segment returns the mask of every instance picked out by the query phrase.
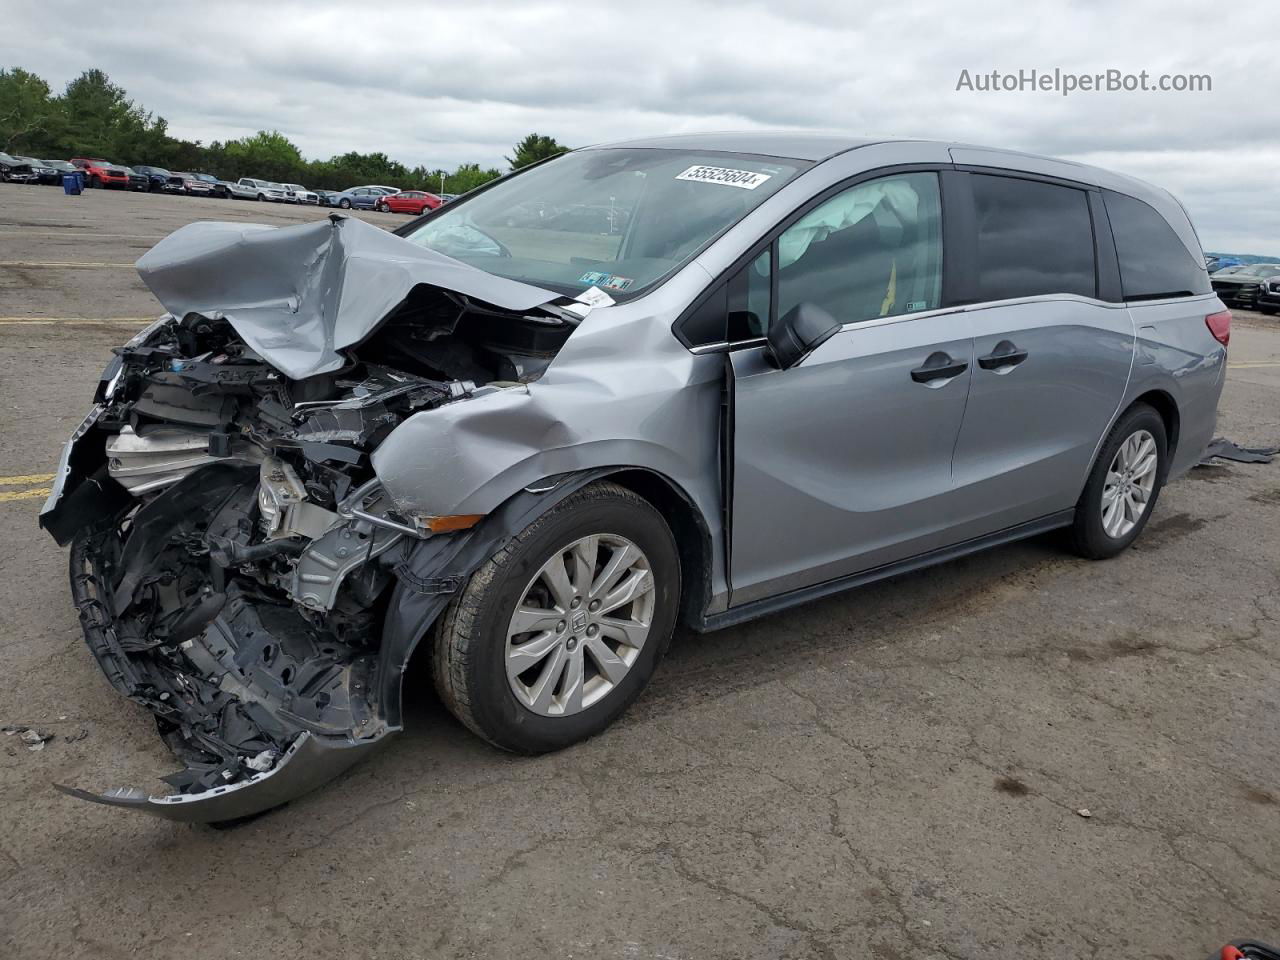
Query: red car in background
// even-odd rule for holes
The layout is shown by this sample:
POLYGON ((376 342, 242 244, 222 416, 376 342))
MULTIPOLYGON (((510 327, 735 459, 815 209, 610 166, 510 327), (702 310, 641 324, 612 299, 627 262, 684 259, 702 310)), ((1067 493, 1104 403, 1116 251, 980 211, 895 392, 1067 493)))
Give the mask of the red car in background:
POLYGON ((82 171, 86 187, 94 188, 101 187, 118 187, 122 189, 128 189, 130 184, 128 173, 124 170, 108 161, 98 158, 72 158, 71 163, 82 171))
POLYGON ((410 190, 388 195, 380 199, 375 205, 376 209, 382 212, 390 212, 420 215, 428 211, 438 208, 443 202, 439 196, 423 191, 414 191, 410 190))

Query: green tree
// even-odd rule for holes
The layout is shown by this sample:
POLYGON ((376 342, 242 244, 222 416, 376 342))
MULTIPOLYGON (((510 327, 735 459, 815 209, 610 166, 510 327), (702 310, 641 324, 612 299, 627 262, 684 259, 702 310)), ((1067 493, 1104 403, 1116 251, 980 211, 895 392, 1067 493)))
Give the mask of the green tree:
POLYGON ((110 81, 105 72, 95 68, 86 71, 69 83, 58 102, 64 116, 63 145, 65 152, 70 155, 108 158, 114 160, 122 133, 131 126, 136 128, 141 119, 123 89, 110 81))
POLYGON ((513 147, 513 156, 505 158, 513 171, 545 159, 567 152, 570 148, 560 144, 552 137, 531 133, 513 147))
POLYGON ((496 169, 483 170, 477 163, 462 164, 452 173, 446 176, 445 182, 446 188, 444 192, 454 194, 463 194, 501 176, 501 172, 496 169))
POLYGON ((9 70, 0 69, 0 151, 23 154, 45 150, 57 136, 59 116, 47 83, 38 76, 20 68, 9 70))
POLYGON ((298 147, 278 131, 259 131, 252 136, 230 141, 220 145, 215 142, 206 153, 206 165, 216 154, 221 176, 232 179, 247 176, 282 182, 298 181, 304 174, 306 165, 298 147))

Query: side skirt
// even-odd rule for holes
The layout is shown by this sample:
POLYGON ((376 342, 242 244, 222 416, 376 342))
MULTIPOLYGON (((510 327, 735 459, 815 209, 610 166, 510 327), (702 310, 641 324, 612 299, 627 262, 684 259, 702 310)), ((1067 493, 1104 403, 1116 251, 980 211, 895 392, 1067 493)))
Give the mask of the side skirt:
POLYGON ((945 547, 839 578, 751 602, 720 613, 705 615, 691 626, 698 632, 708 632, 739 624, 804 603, 898 575, 939 564, 993 547, 1021 540, 1070 525, 1074 518, 1074 509, 1067 510, 945 547))

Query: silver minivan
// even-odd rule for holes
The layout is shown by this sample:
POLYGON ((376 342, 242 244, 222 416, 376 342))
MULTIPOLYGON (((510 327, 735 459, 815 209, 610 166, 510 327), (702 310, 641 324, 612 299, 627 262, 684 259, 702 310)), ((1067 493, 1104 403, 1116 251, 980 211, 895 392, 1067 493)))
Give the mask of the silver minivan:
POLYGON ((1138 181, 1074 163, 956 144, 753 133, 669 137, 580 149, 491 183, 390 233, 344 216, 283 228, 198 222, 176 231, 138 261, 139 273, 169 313, 121 348, 102 375, 91 411, 68 444, 40 523, 71 550, 72 590, 90 648, 117 689, 155 712, 163 735, 184 764, 165 797, 130 788, 82 796, 182 820, 224 821, 274 807, 330 778, 401 729, 404 670, 420 646, 445 704, 475 733, 503 749, 533 753, 561 748, 602 730, 642 692, 679 624, 706 632, 868 582, 1058 528, 1085 558, 1114 557, 1142 533, 1164 483, 1193 466, 1213 433, 1231 320, 1212 291, 1193 226, 1173 196, 1138 181))

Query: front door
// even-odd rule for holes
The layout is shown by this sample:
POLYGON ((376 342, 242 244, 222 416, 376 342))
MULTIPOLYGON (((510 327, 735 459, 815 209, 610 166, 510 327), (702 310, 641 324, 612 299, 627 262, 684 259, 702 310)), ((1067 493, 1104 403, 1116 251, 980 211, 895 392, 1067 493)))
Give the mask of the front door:
POLYGON ((775 272, 773 322, 801 302, 819 306, 844 326, 796 366, 782 371, 773 366, 763 346, 733 353, 733 438, 730 560, 731 606, 837 578, 946 545, 953 509, 952 454, 961 427, 972 374, 972 339, 965 312, 941 310, 941 217, 936 173, 897 174, 855 185, 812 209, 778 237, 772 251, 775 272))

